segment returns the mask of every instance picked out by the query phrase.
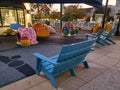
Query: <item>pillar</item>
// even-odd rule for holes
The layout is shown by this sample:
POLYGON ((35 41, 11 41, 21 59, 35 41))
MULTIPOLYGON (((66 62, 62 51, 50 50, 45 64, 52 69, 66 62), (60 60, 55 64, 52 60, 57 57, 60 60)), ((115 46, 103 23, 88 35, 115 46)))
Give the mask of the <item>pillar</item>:
POLYGON ((25 7, 26 7, 25 14, 25 27, 28 27, 28 23, 31 23, 32 25, 32 19, 31 12, 31 8, 30 3, 24 3, 25 7))

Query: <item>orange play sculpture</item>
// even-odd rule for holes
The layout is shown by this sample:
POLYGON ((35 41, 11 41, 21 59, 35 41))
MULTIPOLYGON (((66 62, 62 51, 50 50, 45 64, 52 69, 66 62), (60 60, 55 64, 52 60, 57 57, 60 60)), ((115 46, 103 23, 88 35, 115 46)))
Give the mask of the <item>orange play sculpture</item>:
POLYGON ((33 25, 34 30, 35 29, 37 37, 47 37, 51 34, 50 33, 48 29, 48 26, 39 22, 39 23, 33 25))
POLYGON ((95 23, 95 24, 92 29, 91 32, 91 33, 95 33, 99 32, 100 29, 101 31, 102 25, 98 23, 95 23))
POLYGON ((112 28, 113 27, 112 24, 105 24, 105 32, 108 33, 109 33, 109 32, 112 28))

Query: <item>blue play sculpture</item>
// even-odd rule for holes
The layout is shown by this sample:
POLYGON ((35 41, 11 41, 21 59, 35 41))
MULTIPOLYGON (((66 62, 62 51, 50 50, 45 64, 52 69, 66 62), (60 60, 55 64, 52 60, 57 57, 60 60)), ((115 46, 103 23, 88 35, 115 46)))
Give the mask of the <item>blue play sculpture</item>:
POLYGON ((10 24, 10 28, 13 30, 16 30, 22 26, 18 23, 19 24, 12 24, 14 23, 10 24))

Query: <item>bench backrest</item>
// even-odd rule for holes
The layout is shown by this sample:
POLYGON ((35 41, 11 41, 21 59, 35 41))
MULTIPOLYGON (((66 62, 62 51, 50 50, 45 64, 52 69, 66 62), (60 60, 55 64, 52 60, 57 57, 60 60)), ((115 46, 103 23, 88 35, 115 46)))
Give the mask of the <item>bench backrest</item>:
POLYGON ((12 29, 16 29, 16 30, 22 26, 19 24, 10 24, 10 28, 12 29))
POLYGON ((92 40, 88 40, 81 42, 68 45, 63 45, 60 53, 57 61, 58 63, 70 60, 71 59, 83 54, 87 54, 91 49, 91 48, 94 43, 96 39, 90 39, 92 40))
POLYGON ((117 29, 117 24, 115 24, 114 28, 109 31, 109 32, 106 36, 106 38, 110 38, 115 32, 117 29))
POLYGON ((104 28, 100 30, 96 35, 97 39, 98 38, 102 35, 105 30, 105 28, 104 28))

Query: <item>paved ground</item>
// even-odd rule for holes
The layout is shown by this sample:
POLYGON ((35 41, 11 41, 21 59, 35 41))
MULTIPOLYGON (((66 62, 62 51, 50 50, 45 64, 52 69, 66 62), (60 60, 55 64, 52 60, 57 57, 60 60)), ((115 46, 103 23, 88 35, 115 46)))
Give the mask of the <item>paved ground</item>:
POLYGON ((0 90, 120 90, 120 54, 120 37, 116 37, 115 40, 117 44, 113 45, 112 43, 110 46, 102 46, 99 48, 95 48, 95 51, 87 56, 87 58, 90 68, 88 69, 83 68, 82 64, 76 67, 77 75, 76 77, 72 77, 69 73, 70 72, 66 72, 56 78, 57 82, 59 87, 56 89, 52 87, 50 83, 43 74, 40 76, 34 75, 24 79, 18 81, 14 83, 13 83, 1 88, 0 90))

